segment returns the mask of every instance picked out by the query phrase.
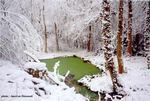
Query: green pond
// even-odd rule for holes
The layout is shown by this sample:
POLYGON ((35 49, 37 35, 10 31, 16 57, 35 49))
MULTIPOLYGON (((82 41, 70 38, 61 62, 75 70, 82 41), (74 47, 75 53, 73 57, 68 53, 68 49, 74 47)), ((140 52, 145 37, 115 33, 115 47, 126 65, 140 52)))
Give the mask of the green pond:
POLYGON ((101 73, 101 72, 96 66, 92 64, 88 61, 84 61, 84 60, 78 57, 74 56, 69 56, 65 57, 59 57, 51 59, 45 59, 41 60, 41 61, 46 63, 49 71, 54 71, 53 68, 54 64, 58 61, 60 61, 59 72, 61 75, 65 75, 68 70, 69 70, 71 75, 72 73, 75 76, 74 79, 78 80, 86 75, 91 75, 101 73))
POLYGON ((62 75, 65 75, 68 70, 71 72, 69 73, 74 75, 74 78, 70 80, 72 81, 68 83, 65 83, 70 86, 74 86, 77 93, 79 93, 83 95, 84 96, 88 96, 89 100, 90 101, 98 101, 98 95, 97 93, 92 91, 86 87, 78 83, 77 80, 78 80, 85 76, 86 75, 101 74, 101 70, 99 70, 96 66, 92 64, 88 61, 86 61, 80 58, 81 57, 73 56, 69 56, 65 57, 60 57, 49 59, 45 59, 39 60, 46 63, 49 71, 54 71, 53 68, 56 62, 60 61, 59 73, 62 75))

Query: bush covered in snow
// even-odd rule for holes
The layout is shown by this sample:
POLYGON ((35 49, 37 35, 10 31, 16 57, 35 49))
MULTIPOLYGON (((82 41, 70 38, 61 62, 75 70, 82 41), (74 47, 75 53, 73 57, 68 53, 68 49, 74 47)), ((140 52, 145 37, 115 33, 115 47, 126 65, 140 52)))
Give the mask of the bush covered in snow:
POLYGON ((7 13, 7 16, 0 16, 0 58, 12 61, 12 62, 20 64, 22 62, 27 60, 27 56, 23 53, 25 51, 23 50, 34 51, 39 51, 40 49, 40 43, 41 45, 40 37, 37 33, 33 26, 32 25, 28 20, 27 18, 22 15, 10 12, 8 12, 0 11, 0 13, 7 13))

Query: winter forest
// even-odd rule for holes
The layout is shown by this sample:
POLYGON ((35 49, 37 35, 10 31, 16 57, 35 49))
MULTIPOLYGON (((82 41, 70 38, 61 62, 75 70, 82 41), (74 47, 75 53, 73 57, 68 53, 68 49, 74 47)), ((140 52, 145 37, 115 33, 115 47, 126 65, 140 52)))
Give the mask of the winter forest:
POLYGON ((150 0, 0 0, 0 101, 149 101, 150 97, 150 0))

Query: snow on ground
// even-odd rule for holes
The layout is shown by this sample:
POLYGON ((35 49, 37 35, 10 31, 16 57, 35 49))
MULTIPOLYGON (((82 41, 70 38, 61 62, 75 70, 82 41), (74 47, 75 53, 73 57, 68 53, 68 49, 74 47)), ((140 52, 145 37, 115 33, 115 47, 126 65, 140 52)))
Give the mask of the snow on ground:
POLYGON ((92 91, 96 91, 97 93, 97 91, 101 92, 106 91, 107 92, 111 92, 112 90, 112 83, 110 77, 105 75, 106 76, 95 75, 93 76, 86 76, 82 78, 79 80, 77 81, 83 83, 84 83, 84 85, 89 87, 92 91))
MULTIPOLYGON (((148 69, 147 64, 147 59, 144 57, 134 57, 128 58, 130 57, 124 57, 123 60, 124 61, 125 73, 121 75, 118 76, 119 80, 124 87, 124 91, 128 94, 121 100, 124 101, 149 101, 150 97, 150 69, 148 69)), ((95 76, 87 76, 79 80, 80 82, 84 82, 86 86, 88 86, 91 90, 96 91, 100 91, 105 90, 103 91, 110 92, 111 90, 111 82, 110 77, 104 74, 102 77, 97 75, 95 76), (93 79, 90 79, 91 78, 93 79)), ((60 53, 56 55, 56 53, 49 55, 44 54, 41 58, 51 58, 61 56, 67 56, 76 55, 84 58, 91 61, 91 62, 104 70, 105 70, 104 65, 104 61, 103 55, 97 56, 95 56, 91 55, 85 51, 81 51, 83 52, 77 52, 71 53, 73 52, 67 53, 67 51, 64 55, 64 53, 60 53)), ((117 60, 115 56, 115 65, 117 68, 117 60)), ((117 101, 116 99, 115 101, 117 101)))
MULTIPOLYGON (((150 98, 150 70, 148 69, 147 68, 147 61, 145 57, 134 57, 128 58, 130 57, 124 57, 124 61, 125 73, 121 75, 119 75, 119 79, 121 83, 124 87, 124 89, 127 94, 128 95, 121 100, 123 101, 148 101, 150 98)), ((92 77, 88 76, 87 76, 78 81, 83 82, 92 90, 95 91, 100 91, 105 90, 103 91, 110 92, 111 90, 111 85, 112 87, 111 81, 109 76, 105 75, 101 76, 96 76, 92 79, 88 79, 92 77)), ((65 53, 65 55, 70 56, 75 54, 75 55, 83 57, 86 59, 90 60, 92 63, 98 66, 104 70, 104 60, 103 55, 99 56, 92 56, 88 54, 86 54, 86 51, 82 51, 82 52, 69 53, 65 53)), ((46 55, 46 54, 41 57, 42 58, 51 58, 55 56, 56 57, 60 56, 64 56, 64 53, 60 53, 56 55, 54 52, 51 56, 46 55), (45 57, 46 56, 48 57, 45 57)), ((117 68, 117 60, 115 56, 115 65, 117 68)))
POLYGON ((101 69, 101 67, 104 71, 104 60, 105 62, 103 55, 99 56, 94 56, 94 53, 90 52, 88 52, 84 50, 80 51, 82 50, 76 50, 72 52, 60 52, 54 53, 56 52, 50 53, 37 53, 35 54, 38 59, 46 59, 58 57, 69 56, 73 56, 74 55, 84 58, 86 60, 90 60, 92 64, 94 64, 101 69))
POLYGON ((24 67, 26 69, 31 68, 37 70, 35 69, 40 70, 47 70, 46 64, 41 62, 40 63, 34 62, 29 62, 25 64, 24 67))
POLYGON ((127 93, 129 95, 122 100, 124 101, 149 101, 150 97, 150 68, 149 70, 147 66, 147 62, 146 58, 142 57, 133 57, 131 58, 124 58, 124 64, 126 68, 127 73, 123 73, 125 74, 119 76, 120 82, 124 85, 124 89, 127 93))
MULTIPOLYGON (((124 57, 124 64, 126 73, 119 75, 119 79, 120 83, 124 86, 124 91, 128 94, 121 100, 124 101, 148 101, 150 98, 150 69, 148 69, 147 65, 147 61, 145 57, 132 57, 130 58, 124 57)), ((101 77, 99 76, 98 76, 90 80, 89 77, 84 77, 78 81, 83 83, 91 89, 91 90, 96 91, 102 91, 110 92, 111 90, 111 84, 110 79, 107 75, 101 77), (106 86, 108 87, 106 90, 106 86)), ((94 60, 92 59, 91 59, 92 61, 94 60)), ((116 58, 115 61, 116 63, 116 58)))
POLYGON ((86 101, 86 98, 80 95, 81 94, 76 94, 74 90, 76 90, 73 88, 66 88, 62 86, 52 85, 47 82, 44 80, 32 77, 32 76, 27 73, 21 68, 7 61, 0 60, 0 70, 1 68, 0 75, 0 101, 86 101), (42 95, 40 96, 36 95, 38 94, 42 95), (45 91, 43 90, 44 88, 45 90, 45 91))
POLYGON ((71 52, 60 52, 46 53, 37 53, 33 55, 37 55, 35 56, 39 59, 46 59, 58 57, 65 56, 71 56, 76 55, 81 57, 85 57, 91 55, 90 53, 86 53, 88 52, 84 50, 80 51, 82 50, 75 50, 71 52))

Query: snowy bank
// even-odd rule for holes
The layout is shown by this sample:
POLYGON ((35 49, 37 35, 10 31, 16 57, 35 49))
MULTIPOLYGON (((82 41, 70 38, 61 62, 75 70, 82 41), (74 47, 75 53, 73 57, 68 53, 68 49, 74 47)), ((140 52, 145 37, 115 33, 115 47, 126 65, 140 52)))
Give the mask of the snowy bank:
MULTIPOLYGON (((86 101, 87 99, 81 95, 76 93, 74 88, 64 88, 64 86, 52 85, 47 82, 44 80, 37 78, 35 78, 30 75, 23 70, 17 66, 7 61, 0 60, 0 70, 1 68, 0 75, 0 101, 61 101, 86 101)), ((31 66, 31 62, 30 65, 28 63, 27 65, 31 66)), ((35 65, 34 63, 33 65, 35 65)))
MULTIPOLYGON (((147 61, 145 57, 135 57, 127 58, 129 57, 124 57, 124 64, 126 71, 126 73, 119 75, 118 78, 119 82, 123 85, 123 89, 126 93, 127 95, 120 101, 149 101, 150 97, 150 69, 148 69, 147 65, 147 61)), ((84 83, 85 86, 90 87, 88 88, 94 91, 102 91, 111 92, 112 87, 110 78, 108 76, 104 75, 105 76, 97 76, 91 77, 93 76, 87 76, 79 80, 79 82, 84 83)), ((113 100, 115 101, 119 101, 121 100, 115 99, 113 100)), ((93 60, 94 60, 94 58, 90 58, 93 60)), ((97 58, 97 59, 101 59, 99 58, 101 57, 97 58)), ((95 60, 97 61, 99 60, 95 60)))

